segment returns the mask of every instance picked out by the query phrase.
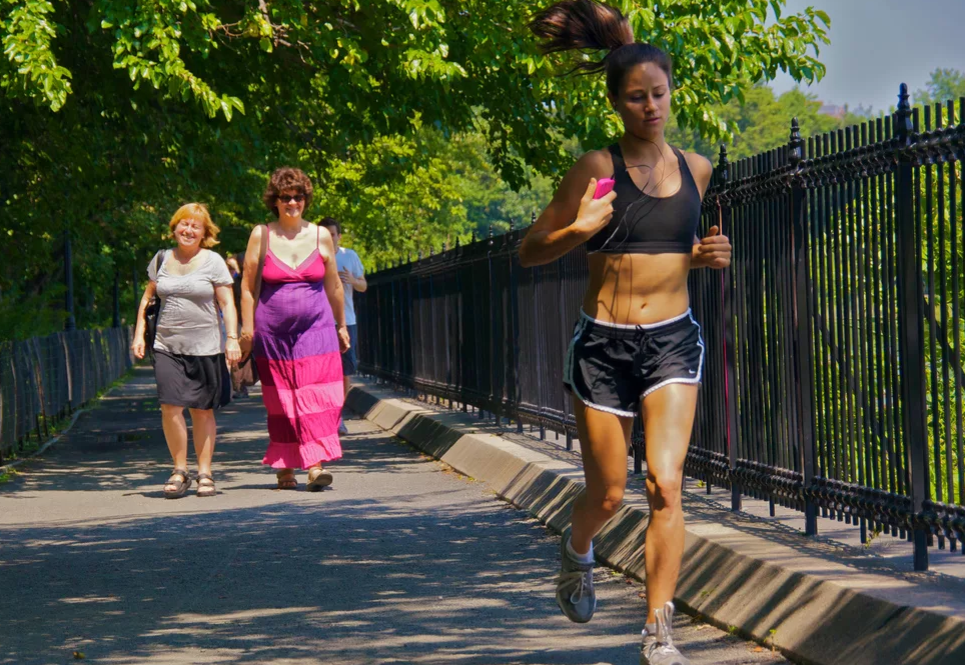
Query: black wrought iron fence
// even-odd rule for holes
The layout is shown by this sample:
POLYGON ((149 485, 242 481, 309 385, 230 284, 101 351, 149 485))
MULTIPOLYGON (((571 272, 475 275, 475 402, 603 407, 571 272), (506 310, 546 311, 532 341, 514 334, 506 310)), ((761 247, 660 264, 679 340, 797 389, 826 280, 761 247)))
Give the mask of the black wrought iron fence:
POLYGON ((130 353, 130 327, 120 327, 101 330, 74 330, 16 342, 0 343, 0 460, 14 448, 22 448, 29 437, 36 437, 38 443, 50 435, 50 423, 69 414, 93 398, 132 366, 133 359, 130 353))
MULTIPOLYGON (((817 534, 818 514, 858 525, 865 540, 870 529, 914 541, 916 569, 927 569, 927 546, 958 548, 965 535, 965 431, 962 300, 965 296, 962 159, 965 154, 965 101, 912 109, 902 84, 897 113, 803 141, 794 120, 787 146, 729 164, 723 148, 713 184, 705 196, 703 229, 720 222, 734 245, 734 265, 727 271, 694 271, 691 284, 692 307, 703 328, 708 353, 687 473, 731 491, 733 508, 740 508, 742 495, 761 498, 805 512, 807 534, 817 534)), ((516 252, 522 231, 513 231, 375 272, 358 303, 362 368, 373 375, 433 395, 472 405, 503 418, 575 435, 571 406, 561 387, 564 355, 586 282, 586 254, 577 250, 549 266, 521 269, 516 252)))

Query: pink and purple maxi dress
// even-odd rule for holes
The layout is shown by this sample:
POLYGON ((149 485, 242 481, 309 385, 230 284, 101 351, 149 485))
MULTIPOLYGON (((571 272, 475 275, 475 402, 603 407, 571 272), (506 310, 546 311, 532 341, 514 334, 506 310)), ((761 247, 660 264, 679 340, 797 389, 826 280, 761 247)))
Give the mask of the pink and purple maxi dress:
POLYGON ((344 400, 341 358, 334 317, 324 287, 325 265, 318 248, 294 270, 275 256, 269 242, 262 273, 262 283, 255 321, 254 354, 263 389, 263 398, 268 416, 269 446, 262 462, 274 468, 306 468, 340 458, 342 453, 338 432, 339 419, 344 400))

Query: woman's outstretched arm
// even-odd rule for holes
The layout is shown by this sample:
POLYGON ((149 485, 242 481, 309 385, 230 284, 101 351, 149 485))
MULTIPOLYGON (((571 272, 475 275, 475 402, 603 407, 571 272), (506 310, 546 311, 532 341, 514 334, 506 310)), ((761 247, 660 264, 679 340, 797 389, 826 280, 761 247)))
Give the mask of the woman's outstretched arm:
POLYGON ((554 261, 586 241, 607 224, 613 214, 612 201, 617 197, 614 191, 599 199, 593 200, 597 179, 612 171, 612 163, 603 151, 593 151, 580 158, 563 179, 551 202, 528 231, 522 242, 519 252, 520 264, 525 267, 545 264, 554 261))

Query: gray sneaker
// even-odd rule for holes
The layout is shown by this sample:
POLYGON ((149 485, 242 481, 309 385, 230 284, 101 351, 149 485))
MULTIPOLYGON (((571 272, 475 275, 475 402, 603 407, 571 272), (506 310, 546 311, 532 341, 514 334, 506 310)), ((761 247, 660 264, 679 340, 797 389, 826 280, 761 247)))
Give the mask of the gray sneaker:
POLYGON ((340 422, 338 428, 338 434, 343 435, 348 435, 349 433, 348 429, 343 420, 340 420, 340 422))
POLYGON ((567 551, 567 544, 570 540, 568 531, 561 540, 561 549, 562 569, 557 581, 557 588, 556 597, 559 607, 567 618, 576 623, 584 623, 589 622, 595 612, 596 600, 593 582, 593 563, 585 564, 574 560, 567 551))
POLYGON ((643 633, 639 665, 691 665, 690 661, 682 655, 673 644, 672 635, 672 621, 675 608, 672 602, 668 601, 663 608, 657 609, 655 613, 656 625, 656 634, 651 634, 645 629, 643 633))

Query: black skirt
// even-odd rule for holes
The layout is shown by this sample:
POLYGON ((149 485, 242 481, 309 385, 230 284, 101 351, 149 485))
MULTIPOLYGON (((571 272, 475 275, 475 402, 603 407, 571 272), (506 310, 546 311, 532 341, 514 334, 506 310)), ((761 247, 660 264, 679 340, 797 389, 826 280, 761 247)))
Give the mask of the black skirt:
POLYGON ((205 356, 180 355, 161 351, 155 351, 155 371, 159 402, 165 404, 203 410, 217 409, 231 402, 231 379, 226 363, 224 354, 205 356))

